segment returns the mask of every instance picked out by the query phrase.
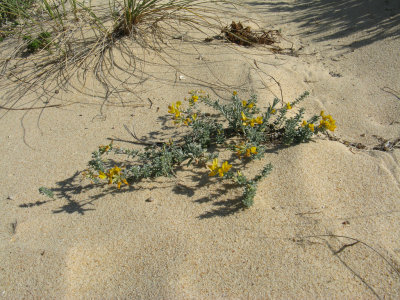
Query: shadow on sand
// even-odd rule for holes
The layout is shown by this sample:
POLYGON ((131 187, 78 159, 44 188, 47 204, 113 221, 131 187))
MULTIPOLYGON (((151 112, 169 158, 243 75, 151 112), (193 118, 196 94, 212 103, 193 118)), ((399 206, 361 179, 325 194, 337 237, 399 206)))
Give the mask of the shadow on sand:
POLYGON ((315 36, 315 41, 324 41, 346 37, 353 34, 359 34, 357 41, 352 42, 342 47, 359 48, 387 38, 399 38, 400 34, 400 1, 396 0, 319 0, 313 1, 303 0, 299 0, 292 3, 285 1, 252 1, 248 3, 252 6, 264 12, 279 13, 285 13, 284 22, 292 22, 300 24, 299 28, 303 30, 303 35, 312 37, 315 36))

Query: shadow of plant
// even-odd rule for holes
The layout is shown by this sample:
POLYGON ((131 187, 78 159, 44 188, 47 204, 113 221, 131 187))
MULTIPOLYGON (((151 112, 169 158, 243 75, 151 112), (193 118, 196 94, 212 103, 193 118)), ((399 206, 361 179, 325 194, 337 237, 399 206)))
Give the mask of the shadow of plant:
MULTIPOLYGON (((222 183, 221 188, 213 189, 208 196, 203 196, 197 199, 193 200, 194 203, 202 204, 207 203, 212 203, 216 208, 206 212, 197 217, 200 219, 206 219, 216 217, 223 217, 231 215, 245 208, 242 202, 242 195, 239 194, 238 196, 232 199, 222 200, 217 200, 223 195, 225 195, 233 190, 238 190, 238 185, 233 183, 222 183)), ((191 170, 191 180, 198 183, 194 186, 188 186, 180 183, 173 188, 173 192, 182 195, 186 195, 190 198, 194 197, 196 190, 207 188, 209 186, 215 184, 208 175, 208 172, 204 172, 193 170, 191 170)))
MULTIPOLYGON (((135 185, 119 189, 115 186, 110 186, 105 183, 97 183, 83 184, 81 173, 77 171, 70 177, 64 180, 56 182, 56 186, 50 189, 53 193, 54 197, 48 200, 20 204, 19 208, 30 208, 44 205, 51 202, 65 200, 68 202, 62 205, 57 209, 51 210, 55 214, 65 213, 70 214, 77 213, 84 216, 87 211, 95 211, 94 203, 106 196, 110 195, 116 195, 124 193, 131 193, 138 190, 152 190, 162 188, 172 188, 172 192, 178 195, 185 195, 189 198, 193 198, 197 189, 201 188, 205 188, 210 185, 214 184, 209 178, 206 172, 194 168, 191 172, 193 180, 196 180, 197 184, 193 187, 188 186, 181 183, 162 187, 158 186, 151 187, 147 187, 139 182, 135 185), (85 200, 76 200, 92 190, 99 190, 95 193, 87 196, 85 200)), ((238 211, 244 207, 241 201, 241 197, 239 196, 231 200, 226 200, 218 201, 218 198, 225 194, 232 189, 237 189, 236 184, 226 184, 212 192, 209 196, 200 198, 192 201, 199 204, 214 201, 213 205, 219 208, 201 214, 198 218, 203 219, 215 217, 221 217, 228 216, 238 211)), ((178 173, 182 168, 177 169, 178 173)))
POLYGON ((326 0, 309 1, 305 0, 295 1, 296 2, 283 1, 277 2, 257 1, 253 1, 248 4, 262 11, 265 7, 265 13, 290 13, 289 17, 285 17, 285 21, 289 21, 300 24, 300 28, 305 28, 304 34, 310 36, 316 35, 316 41, 323 41, 342 38, 355 33, 363 32, 363 36, 359 38, 355 41, 342 47, 359 48, 389 37, 399 38, 400 12, 400 2, 397 0, 372 0, 368 1, 354 0, 340 0, 336 1, 326 0))
POLYGON ((227 191, 231 191, 238 188, 238 186, 234 184, 227 183, 222 185, 224 186, 218 189, 208 197, 204 197, 196 200, 193 202, 202 203, 214 201, 212 204, 215 208, 212 209, 198 216, 199 219, 207 219, 217 217, 226 217, 234 214, 240 211, 245 209, 242 200, 242 196, 239 192, 239 195, 234 198, 225 200, 215 201, 219 197, 227 193, 227 191))

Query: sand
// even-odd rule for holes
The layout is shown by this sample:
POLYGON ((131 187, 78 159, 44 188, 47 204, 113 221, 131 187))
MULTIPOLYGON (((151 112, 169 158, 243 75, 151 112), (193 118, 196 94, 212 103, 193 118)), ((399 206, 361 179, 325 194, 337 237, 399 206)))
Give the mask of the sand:
MULTIPOLYGON (((168 65, 150 52, 146 54, 147 64, 139 63, 140 76, 105 101, 102 86, 91 77, 83 86, 79 71, 65 90, 53 82, 21 98, 13 108, 39 107, 46 104, 63 106, 43 109, 0 111, 1 186, 0 191, 0 296, 7 299, 26 298, 131 298, 135 299, 306 298, 400 298, 400 148, 388 151, 374 150, 383 140, 394 140, 400 137, 400 38, 400 7, 397 1, 294 1, 279 1, 249 1, 237 12, 265 28, 279 29, 296 51, 295 55, 274 54, 265 47, 245 48, 216 40, 209 43, 195 43, 190 38, 170 40, 168 65), (183 168, 174 178, 160 178, 121 189, 92 186, 78 174, 86 167, 92 151, 113 139, 119 146, 140 148, 123 126, 134 127, 136 134, 151 141, 167 140, 178 131, 165 116, 168 104, 184 98, 188 91, 195 88, 203 88, 215 99, 227 100, 234 89, 244 98, 255 92, 264 107, 282 93, 285 101, 291 101, 307 89, 311 94, 303 104, 309 115, 325 110, 337 120, 336 141, 320 137, 311 142, 267 153, 262 163, 272 162, 274 171, 260 184, 254 206, 246 210, 236 209, 241 190, 226 187, 207 177, 207 169, 183 168), (40 185, 55 189, 56 198, 52 201, 37 192, 40 185), (364 150, 349 146, 344 142, 365 144, 364 150)), ((1 77, 0 104, 7 106, 18 91, 11 81, 1 77)), ((260 168, 260 162, 256 161, 245 168, 252 175, 260 168)))

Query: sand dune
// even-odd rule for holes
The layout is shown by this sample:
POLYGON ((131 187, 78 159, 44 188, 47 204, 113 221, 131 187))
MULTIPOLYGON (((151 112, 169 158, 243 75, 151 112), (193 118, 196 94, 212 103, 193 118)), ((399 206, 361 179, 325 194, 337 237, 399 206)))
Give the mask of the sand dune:
MULTIPOLYGON (((400 293, 400 148, 383 151, 372 149, 384 141, 400 138, 400 55, 400 8, 397 1, 373 1, 361 6, 365 1, 286 1, 249 1, 238 11, 266 28, 279 29, 296 51, 294 55, 274 54, 265 47, 245 48, 216 40, 206 44, 183 39, 170 41, 168 64, 149 52, 138 66, 141 75, 124 85, 105 102, 101 85, 89 76, 84 86, 78 71, 67 89, 58 88, 56 83, 50 83, 46 89, 33 91, 20 99, 14 108, 39 107, 51 96, 51 104, 62 106, 43 109, 0 111, 1 184, 0 189, 0 295, 5 298, 132 298, 136 299, 305 298, 399 298, 400 293), (255 93, 264 108, 276 96, 290 102, 307 89, 311 95, 303 104, 309 115, 327 111, 337 119, 336 141, 320 137, 309 143, 287 148, 279 148, 265 156, 262 162, 272 162, 274 170, 260 185, 253 207, 243 211, 236 208, 239 192, 208 179, 206 169, 184 168, 173 178, 161 178, 122 189, 94 187, 82 179, 79 172, 85 169, 92 151, 114 138, 116 144, 126 147, 137 147, 123 125, 135 126, 136 135, 155 140, 168 140, 177 131, 165 117, 168 103, 183 99, 188 90, 204 88, 213 98, 227 100, 234 89, 244 97, 255 93), (38 193, 39 186, 53 187, 57 197, 52 201, 38 193), (362 143, 364 148, 350 147, 349 143, 362 143)), ((3 76, 0 105, 7 106, 16 87, 3 76)), ((252 162, 246 171, 251 174, 258 170, 259 162, 252 162)), ((124 76, 116 71, 116 79, 124 76)))

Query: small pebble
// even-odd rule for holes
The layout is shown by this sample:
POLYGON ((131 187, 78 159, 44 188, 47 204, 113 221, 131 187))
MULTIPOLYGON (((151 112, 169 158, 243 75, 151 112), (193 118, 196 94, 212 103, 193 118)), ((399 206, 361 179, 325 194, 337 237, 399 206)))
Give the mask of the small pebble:
POLYGON ((10 195, 7 197, 7 200, 14 200, 14 196, 10 195))
POLYGON ((151 197, 150 197, 144 201, 148 202, 152 202, 155 200, 151 197))

